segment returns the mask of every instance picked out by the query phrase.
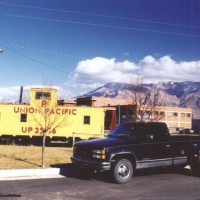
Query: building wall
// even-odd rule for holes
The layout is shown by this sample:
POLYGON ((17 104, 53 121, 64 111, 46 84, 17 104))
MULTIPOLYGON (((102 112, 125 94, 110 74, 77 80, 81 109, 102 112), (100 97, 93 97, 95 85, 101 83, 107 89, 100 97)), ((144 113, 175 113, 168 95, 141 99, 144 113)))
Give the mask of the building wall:
POLYGON ((159 121, 167 123, 168 126, 172 132, 176 131, 178 129, 182 129, 187 128, 191 129, 192 127, 192 109, 188 108, 170 107, 157 106, 156 108, 156 112, 157 110, 159 114, 157 122, 158 121, 159 121))
MULTIPOLYGON (((158 121, 167 123, 168 126, 172 133, 180 129, 187 128, 191 129, 192 127, 192 109, 188 108, 170 107, 161 106, 157 106, 155 110, 158 114, 153 116, 154 117, 153 121, 158 121)), ((137 121, 137 119, 133 117, 135 116, 136 118, 136 110, 133 105, 133 109, 130 109, 130 105, 132 104, 131 100, 121 99, 111 98, 91 97, 87 97, 85 98, 81 98, 85 105, 92 106, 115 106, 117 110, 117 119, 118 123, 126 122, 131 121, 137 121)), ((80 104, 78 105, 81 105, 81 101, 79 102, 80 104)))
POLYGON ((84 105, 87 106, 97 107, 108 106, 125 105, 132 104, 132 100, 121 99, 113 98, 94 97, 83 97, 81 98, 77 98, 77 105, 80 106, 82 105, 83 107, 84 105))
MULTIPOLYGON (((149 114, 141 120, 143 121, 147 121, 145 122, 152 121, 165 122, 169 128, 171 132, 175 132, 180 129, 188 128, 191 129, 192 127, 192 109, 187 108, 167 107, 161 107, 157 106, 155 109, 155 114, 150 118, 149 114)), ((117 111, 117 115, 118 123, 121 122, 129 122, 140 121, 140 119, 137 118, 136 114, 137 110, 136 106, 131 105, 133 106, 127 105, 128 106, 122 105, 124 106, 116 106, 117 111), (119 120, 119 116, 120 114, 120 118, 119 120)))

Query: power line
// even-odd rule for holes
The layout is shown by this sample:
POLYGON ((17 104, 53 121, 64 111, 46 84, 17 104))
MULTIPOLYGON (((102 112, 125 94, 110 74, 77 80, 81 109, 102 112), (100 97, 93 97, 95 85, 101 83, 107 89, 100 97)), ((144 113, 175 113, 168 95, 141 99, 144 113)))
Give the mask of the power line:
POLYGON ((116 26, 112 25, 100 24, 85 22, 76 21, 66 20, 50 19, 39 17, 34 17, 22 15, 14 15, 2 13, 0 13, 0 15, 12 17, 24 18, 38 20, 52 21, 55 22, 69 23, 82 25, 99 26, 97 27, 113 28, 122 29, 138 31, 147 32, 157 33, 162 34, 168 34, 181 36, 188 37, 193 37, 200 38, 200 35, 188 34, 178 33, 172 32, 160 31, 148 29, 143 29, 130 27, 116 26))
POLYGON ((32 6, 28 6, 15 4, 6 3, 2 3, 2 5, 14 6, 19 7, 35 9, 45 10, 52 11, 68 13, 78 14, 83 15, 93 16, 109 18, 115 19, 126 20, 140 22, 148 23, 152 23, 156 24, 165 25, 181 27, 187 28, 200 29, 200 27, 198 26, 192 26, 179 24, 163 22, 157 21, 147 20, 132 18, 120 17, 108 15, 98 14, 82 12, 67 10, 56 9, 48 8, 44 8, 32 6))
POLYGON ((16 44, 9 42, 10 43, 5 42, 1 42, 2 45, 14 47, 28 50, 40 53, 48 54, 53 55, 59 56, 66 57, 73 59, 85 59, 87 58, 72 55, 68 54, 55 52, 51 51, 48 51, 43 49, 39 49, 31 47, 24 46, 16 44))
POLYGON ((23 54, 16 51, 6 46, 1 44, 1 45, 7 47, 5 48, 15 53, 16 54, 21 56, 25 58, 33 61, 49 68, 59 71, 63 73, 69 74, 69 72, 63 70, 55 67, 44 62, 39 60, 23 54))

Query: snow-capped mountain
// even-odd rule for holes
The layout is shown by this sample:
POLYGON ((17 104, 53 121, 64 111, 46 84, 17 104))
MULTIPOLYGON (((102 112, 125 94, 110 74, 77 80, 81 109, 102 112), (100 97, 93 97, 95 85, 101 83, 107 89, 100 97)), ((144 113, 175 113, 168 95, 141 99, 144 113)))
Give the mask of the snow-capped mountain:
MULTIPOLYGON (((200 82, 174 82, 170 81, 172 82, 167 82, 155 84, 143 84, 140 89, 141 90, 146 91, 148 90, 151 94, 155 88, 159 90, 159 97, 161 103, 162 101, 162 105, 167 106, 175 106, 188 108, 192 108, 193 110, 194 118, 200 118, 200 82)), ((133 85, 132 84, 122 83, 112 82, 100 87, 95 90, 85 94, 82 96, 110 97, 108 98, 128 98, 127 93, 133 85)))
POLYGON ((124 97, 123 93, 128 90, 129 90, 129 89, 131 85, 126 83, 122 83, 112 82, 110 83, 109 83, 103 86, 98 88, 95 90, 85 94, 82 96, 92 96, 101 97, 118 98, 124 98, 124 97))

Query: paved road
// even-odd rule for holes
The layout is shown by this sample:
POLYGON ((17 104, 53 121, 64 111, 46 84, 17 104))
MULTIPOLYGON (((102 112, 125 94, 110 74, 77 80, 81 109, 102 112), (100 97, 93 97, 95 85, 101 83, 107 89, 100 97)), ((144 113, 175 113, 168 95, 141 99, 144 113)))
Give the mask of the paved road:
POLYGON ((68 173, 66 178, 54 179, 27 180, 13 181, 4 181, 0 182, 0 197, 4 195, 21 195, 21 197, 14 197, 2 198, 5 199, 47 200, 53 199, 58 200, 108 200, 106 199, 122 200, 175 200, 179 199, 184 200, 200 200, 200 178, 189 176, 187 171, 180 173, 174 173, 173 171, 160 169, 155 170, 139 171, 132 179, 129 183, 121 185, 112 183, 105 175, 90 177, 88 175, 84 175, 81 171, 74 171, 73 169, 68 173))

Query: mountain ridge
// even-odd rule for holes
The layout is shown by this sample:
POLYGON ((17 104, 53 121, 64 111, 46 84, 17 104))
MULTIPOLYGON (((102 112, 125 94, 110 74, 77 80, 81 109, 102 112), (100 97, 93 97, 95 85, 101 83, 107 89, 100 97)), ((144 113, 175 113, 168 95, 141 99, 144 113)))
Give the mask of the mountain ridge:
MULTIPOLYGON (((155 88, 159 90, 160 99, 162 102, 163 106, 168 106, 188 108, 192 108, 193 110, 193 114, 195 119, 200 119, 200 82, 187 81, 181 82, 175 82, 172 81, 168 82, 160 82, 156 84, 152 83, 146 84, 142 84, 143 89, 148 90, 151 94, 155 88)), ((89 96, 113 98, 120 98, 124 99, 127 98, 127 93, 133 85, 134 84, 115 82, 110 82, 94 90, 83 95, 81 96, 89 96)))

